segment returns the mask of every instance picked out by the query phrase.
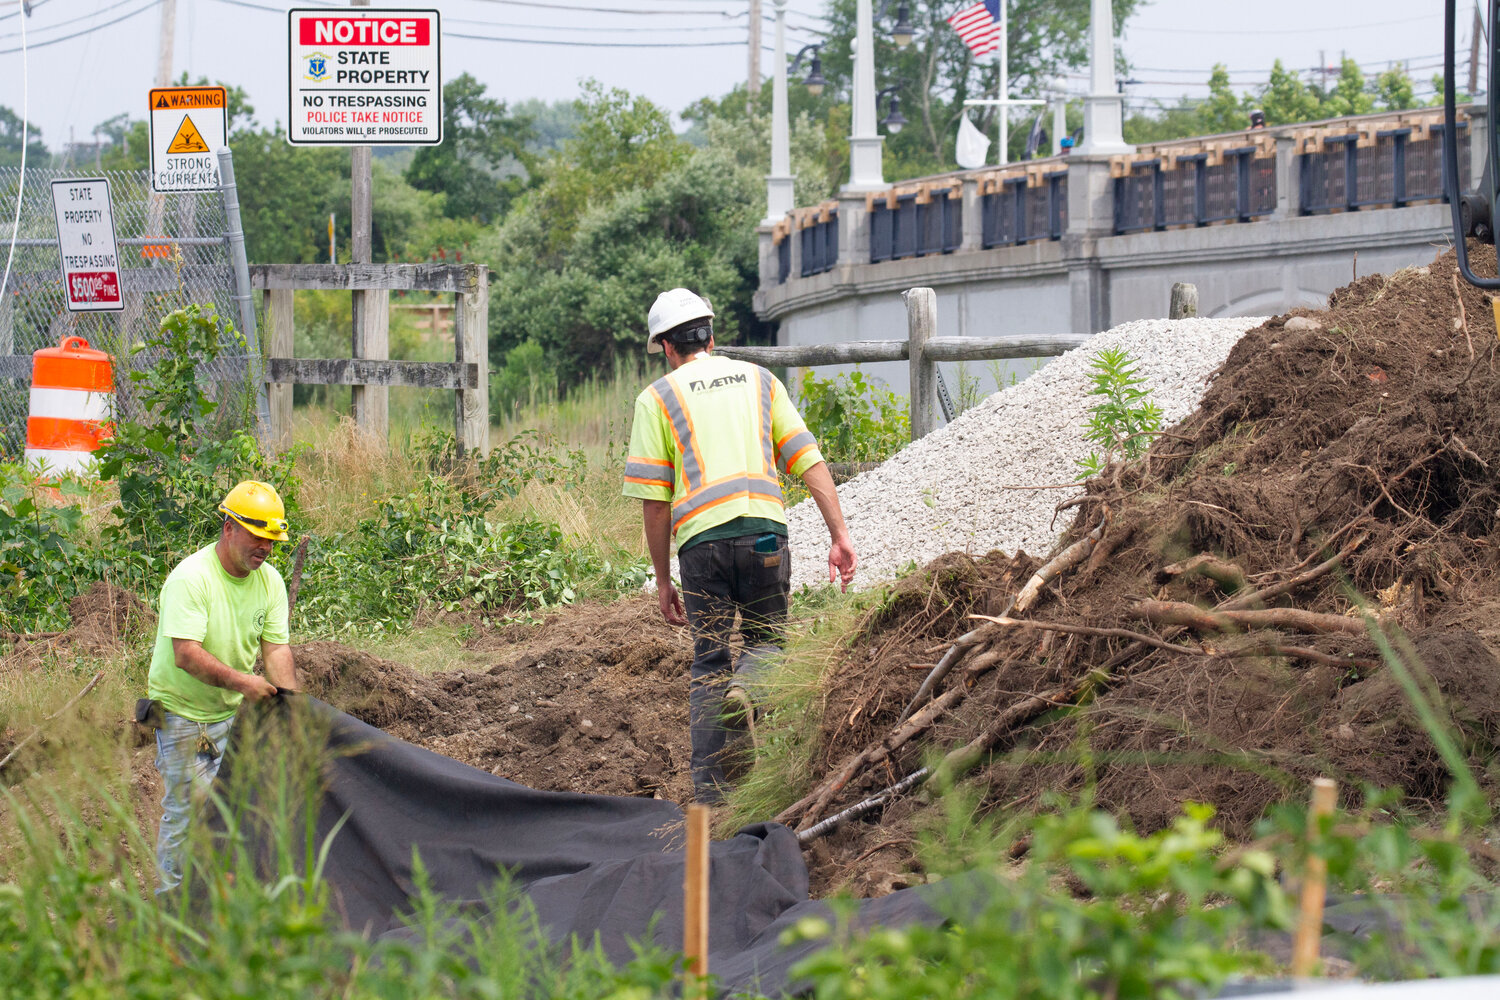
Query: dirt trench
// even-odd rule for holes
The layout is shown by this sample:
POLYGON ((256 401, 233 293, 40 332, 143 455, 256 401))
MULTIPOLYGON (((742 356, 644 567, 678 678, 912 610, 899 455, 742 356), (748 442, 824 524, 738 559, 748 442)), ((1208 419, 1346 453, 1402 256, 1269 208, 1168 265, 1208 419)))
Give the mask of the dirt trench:
POLYGON ((688 761, 687 678, 692 649, 685 635, 662 622, 654 600, 636 596, 606 605, 587 605, 556 612, 535 629, 519 626, 479 634, 465 649, 493 659, 491 667, 424 673, 330 641, 294 646, 294 657, 308 692, 398 737, 486 771, 540 789, 619 795, 648 795, 686 802, 691 796, 688 761))

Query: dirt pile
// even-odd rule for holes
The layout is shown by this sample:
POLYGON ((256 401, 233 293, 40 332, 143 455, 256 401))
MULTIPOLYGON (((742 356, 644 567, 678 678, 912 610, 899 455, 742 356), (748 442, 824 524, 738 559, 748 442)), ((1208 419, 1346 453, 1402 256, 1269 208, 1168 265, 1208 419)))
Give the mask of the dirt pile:
POLYGON ((11 646, 0 658, 0 671, 15 669, 34 669, 44 664, 49 656, 64 653, 93 657, 105 657, 122 653, 130 633, 154 628, 155 616, 142 600, 131 592, 104 581, 97 581, 69 602, 70 627, 62 632, 31 634, 2 633, 0 637, 11 646))
MULTIPOLYGON (((1403 788, 1415 804, 1441 800, 1448 775, 1394 675, 1369 636, 1354 595, 1366 595, 1387 635, 1410 638, 1407 657, 1425 677, 1492 794, 1497 782, 1484 772, 1500 743, 1500 540, 1500 363, 1490 301, 1459 279, 1450 253, 1426 267, 1362 279, 1332 295, 1328 310, 1275 317, 1240 340, 1194 414, 1159 438, 1145 460, 1095 479, 1067 516, 1077 518, 1062 544, 1077 555, 1005 624, 963 618, 970 613, 1001 615, 1036 567, 1037 559, 991 553, 966 572, 946 557, 902 586, 951 602, 904 610, 872 619, 841 669, 825 725, 820 778, 810 794, 780 817, 802 829, 912 772, 936 749, 962 748, 951 764, 979 763, 990 806, 1025 806, 1051 791, 1094 789, 1097 801, 1149 830, 1162 826, 1188 800, 1213 802, 1230 832, 1245 834, 1270 802, 1304 794, 1308 778, 1327 772, 1354 796, 1363 782, 1403 788), (943 681, 901 721, 920 684, 958 636, 978 627, 943 681)), ((907 802, 887 809, 884 823, 857 822, 834 837, 830 852, 847 858, 889 839, 907 802)), ((1474 247, 1476 266, 1494 271, 1494 249, 1474 247)))
POLYGON ((316 696, 396 736, 487 771, 539 789, 622 795, 651 795, 685 801, 689 798, 687 684, 691 647, 687 637, 663 624, 653 599, 629 598, 610 605, 575 607, 547 619, 539 628, 515 626, 471 640, 470 649, 494 659, 488 670, 462 669, 425 674, 330 641, 296 646, 293 654, 307 689, 316 696))

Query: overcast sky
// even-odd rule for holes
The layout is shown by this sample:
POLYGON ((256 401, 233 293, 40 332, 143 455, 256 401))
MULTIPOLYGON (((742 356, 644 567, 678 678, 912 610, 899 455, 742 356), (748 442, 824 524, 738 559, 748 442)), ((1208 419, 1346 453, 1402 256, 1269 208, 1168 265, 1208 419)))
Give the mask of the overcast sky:
MULTIPOLYGON (((699 96, 724 94, 747 75, 745 0, 446 0, 436 5, 443 15, 442 75, 448 79, 466 71, 485 83, 492 95, 508 100, 574 98, 586 76, 642 94, 676 112, 699 96), (606 43, 641 47, 589 47, 582 43, 606 43)), ((1133 68, 1130 101, 1201 95, 1212 64, 1225 63, 1237 88, 1263 83, 1276 57, 1299 70, 1337 62, 1343 51, 1370 72, 1406 61, 1423 94, 1442 59, 1442 4, 1407 0, 1254 0, 1149 0, 1128 26, 1120 43, 1133 68), (1348 11, 1355 9, 1360 23, 1350 23, 1348 11)), ((33 14, 26 20, 29 115, 50 147, 59 148, 72 135, 84 142, 96 124, 124 111, 143 119, 157 61, 163 0, 33 0, 33 14)), ((287 3, 274 0, 177 0, 173 77, 182 72, 244 86, 262 124, 287 118, 287 3)), ((20 113, 23 103, 22 21, 16 0, 0 0, 0 103, 20 113)), ((790 48, 816 38, 823 0, 790 0, 790 48)), ((1461 61, 1466 57, 1472 6, 1460 3, 1461 61)), ((1082 74, 1071 84, 1082 93, 1082 74)), ((769 23, 763 41, 773 42, 769 23)))

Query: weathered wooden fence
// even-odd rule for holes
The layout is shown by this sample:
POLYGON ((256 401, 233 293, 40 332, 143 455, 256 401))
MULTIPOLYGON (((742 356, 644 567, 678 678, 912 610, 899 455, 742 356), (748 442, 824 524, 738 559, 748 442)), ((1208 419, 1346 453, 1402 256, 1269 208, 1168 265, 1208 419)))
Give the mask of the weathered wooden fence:
POLYGON ((772 367, 808 367, 907 360, 910 366, 910 423, 912 440, 916 440, 936 429, 939 407, 952 419, 951 407, 941 400, 937 362, 1015 359, 1057 356, 1080 345, 1088 337, 1076 334, 1057 334, 1040 336, 934 337, 937 322, 936 293, 930 288, 918 287, 904 293, 908 319, 908 338, 904 341, 855 341, 817 345, 774 347, 731 346, 715 348, 719 354, 772 367))
POLYGON ((285 448, 291 441, 292 386, 296 384, 351 385, 353 414, 359 428, 376 439, 387 440, 389 387, 395 386, 446 389, 455 391, 455 434, 460 454, 488 451, 488 270, 484 265, 390 264, 262 265, 251 268, 251 285, 264 295, 271 440, 285 448), (454 295, 454 362, 414 362, 389 359, 389 293, 401 289, 454 295), (357 311, 350 358, 314 359, 294 358, 293 293, 299 290, 330 290, 363 293, 363 306, 357 311))

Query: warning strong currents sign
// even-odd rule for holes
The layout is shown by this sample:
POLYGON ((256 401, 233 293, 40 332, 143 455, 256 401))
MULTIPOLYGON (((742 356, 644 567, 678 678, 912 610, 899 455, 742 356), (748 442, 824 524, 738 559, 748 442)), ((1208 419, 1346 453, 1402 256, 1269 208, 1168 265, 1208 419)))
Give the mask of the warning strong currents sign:
POLYGON ((152 163, 152 189, 160 193, 215 190, 220 185, 216 151, 227 143, 227 94, 224 87, 185 87, 181 88, 156 88, 149 91, 152 163))
POLYGON ((289 114, 288 141, 295 145, 436 145, 442 142, 442 127, 439 11, 433 10, 379 10, 366 15, 295 8, 289 12, 289 114))

